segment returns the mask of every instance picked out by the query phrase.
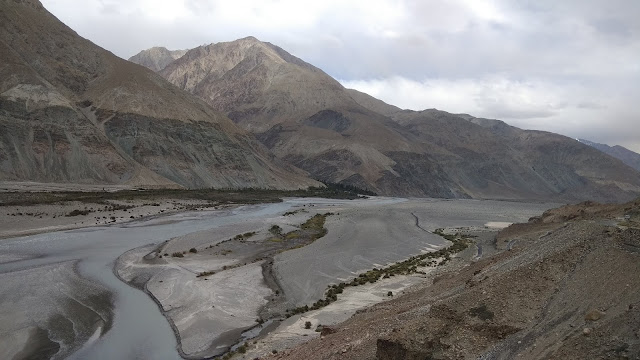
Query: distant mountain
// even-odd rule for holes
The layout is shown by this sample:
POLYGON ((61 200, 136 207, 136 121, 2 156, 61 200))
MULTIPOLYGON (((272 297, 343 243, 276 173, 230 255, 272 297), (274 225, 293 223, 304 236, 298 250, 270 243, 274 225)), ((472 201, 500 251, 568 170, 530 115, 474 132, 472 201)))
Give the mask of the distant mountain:
POLYGON ((639 171, 640 171, 640 154, 618 145, 613 146, 592 142, 588 140, 582 139, 577 139, 582 143, 593 147, 603 152, 620 160, 629 166, 639 171))
POLYGON ((402 110, 358 91, 347 89, 321 70, 293 56, 277 46, 250 37, 230 42, 216 43, 192 49, 158 73, 177 86, 198 96, 252 133, 281 159, 307 171, 316 179, 347 184, 369 189, 385 195, 488 198, 628 200, 640 192, 640 174, 606 155, 566 137, 545 132, 525 131, 508 125, 475 118, 469 115, 456 115, 436 110, 414 111, 402 110))
POLYGON ((145 50, 144 50, 129 58, 130 61, 148 68, 156 72, 162 70, 170 63, 184 55, 189 50, 169 50, 164 47, 155 47, 145 50))
POLYGON ((236 126, 225 116, 194 96, 177 88, 152 71, 119 58, 81 37, 54 17, 36 0, 0 0, 0 180, 150 185, 194 187, 261 187, 294 188, 317 184, 299 170, 281 162, 251 135, 236 126))

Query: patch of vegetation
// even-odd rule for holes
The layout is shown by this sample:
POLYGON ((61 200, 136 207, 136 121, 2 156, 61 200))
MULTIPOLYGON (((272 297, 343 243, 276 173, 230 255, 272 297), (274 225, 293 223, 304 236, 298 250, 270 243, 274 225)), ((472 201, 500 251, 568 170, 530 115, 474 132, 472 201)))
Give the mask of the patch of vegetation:
POLYGON ((196 253, 198 252, 196 248, 190 248, 189 251, 191 253, 196 253))
POLYGON ((312 325, 313 324, 309 321, 306 321, 304 327, 306 329, 310 329, 312 325))
MULTIPOLYGON (((312 242, 326 235, 328 230, 324 226, 327 217, 334 214, 329 212, 322 214, 317 214, 313 216, 300 225, 300 230, 294 230, 284 234, 282 233, 282 229, 279 225, 274 225, 268 230, 275 236, 267 240, 273 242, 281 242, 289 240, 304 239, 312 242)), ((292 248, 303 246, 305 244, 299 244, 292 248)))
POLYGON ((280 226, 276 225, 272 225, 270 229, 269 228, 269 232, 276 236, 281 236, 282 234, 282 229, 280 226))
MULTIPOLYGON (((326 187, 311 187, 305 190, 293 190, 289 191, 283 190, 250 188, 240 189, 146 189, 124 190, 111 192, 103 191, 86 192, 80 191, 26 192, 6 192, 0 193, 0 206, 11 206, 45 204, 51 204, 75 201, 86 203, 100 203, 105 204, 109 201, 120 201, 141 200, 148 201, 148 205, 159 206, 158 201, 168 199, 209 201, 210 205, 202 204, 190 205, 196 208, 212 206, 216 204, 252 204, 278 202, 282 202, 282 198, 289 197, 315 197, 339 199, 354 199, 359 198, 358 192, 354 192, 347 187, 340 185, 335 185, 327 183, 326 187)), ((121 210, 131 205, 110 204, 112 210, 121 210)))
POLYGON ((86 210, 88 209, 82 210, 76 209, 72 211, 65 215, 67 217, 71 217, 75 216, 86 215, 93 211, 89 210, 86 210))
POLYGON ((337 300, 337 296, 342 293, 346 287, 353 287, 375 282, 381 279, 392 277, 396 275, 407 275, 415 273, 420 273, 419 268, 424 267, 430 267, 444 265, 450 260, 452 255, 465 249, 472 243, 470 236, 462 235, 458 233, 454 235, 444 234, 443 229, 437 229, 434 233, 444 237, 453 243, 451 246, 432 252, 413 256, 403 261, 393 264, 381 269, 375 268, 364 273, 360 274, 349 282, 342 282, 338 284, 329 285, 325 293, 325 298, 317 301, 310 306, 306 305, 292 309, 287 309, 287 317, 318 309, 328 305, 337 300))
POLYGON ((285 240, 290 240, 299 238, 301 236, 300 232, 295 231, 291 231, 284 236, 285 240))
POLYGON ((356 186, 347 184, 337 183, 319 180, 326 186, 328 190, 348 193, 356 195, 360 195, 377 196, 376 192, 366 189, 360 188, 356 186))
POLYGON ((198 277, 204 277, 212 275, 216 274, 215 273, 215 271, 204 271, 199 273, 195 276, 198 277))
POLYGON ((184 257, 183 253, 179 252, 173 252, 171 256, 173 257, 182 258, 184 257))
POLYGON ((242 241, 247 239, 255 235, 257 233, 255 232, 247 232, 245 233, 236 235, 233 239, 234 240, 238 240, 242 241))

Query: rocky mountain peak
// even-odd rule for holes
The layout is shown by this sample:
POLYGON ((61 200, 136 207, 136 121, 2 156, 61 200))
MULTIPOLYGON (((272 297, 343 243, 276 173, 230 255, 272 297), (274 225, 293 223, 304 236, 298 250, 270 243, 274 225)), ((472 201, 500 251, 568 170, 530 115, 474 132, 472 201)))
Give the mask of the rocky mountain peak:
POLYGON ((146 67, 156 72, 161 70, 170 63, 184 55, 189 50, 169 50, 164 47, 152 47, 151 49, 144 50, 128 59, 130 61, 146 67))

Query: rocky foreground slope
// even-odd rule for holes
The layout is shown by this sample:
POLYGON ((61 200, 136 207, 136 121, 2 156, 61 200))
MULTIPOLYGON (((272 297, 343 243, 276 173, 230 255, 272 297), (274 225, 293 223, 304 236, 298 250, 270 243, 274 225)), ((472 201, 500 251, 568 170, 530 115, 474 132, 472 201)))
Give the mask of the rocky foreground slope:
POLYGON ((214 110, 196 97, 175 87, 153 72, 117 57, 78 35, 48 12, 37 0, 0 0, 0 180, 21 180, 53 182, 237 188, 242 187, 295 188, 318 184, 300 171, 283 164, 252 136, 236 126, 223 114, 214 110))
POLYGON ((185 55, 165 67, 158 73, 177 86, 196 95, 218 110, 226 114, 236 123, 251 132, 280 159, 308 172, 316 179, 353 185, 387 195, 457 198, 557 199, 595 199, 609 201, 627 201, 640 194, 640 174, 621 162, 575 140, 552 133, 522 130, 505 124, 436 110, 415 111, 401 110, 361 92, 347 89, 321 70, 272 44, 249 37, 235 41, 216 43, 189 50, 185 55))
POLYGON ((404 296, 372 307, 302 346, 281 352, 270 357, 280 359, 360 359, 397 360, 482 358, 487 359, 601 359, 640 359, 640 221, 640 200, 622 205, 603 205, 584 203, 550 210, 524 224, 512 225, 498 234, 495 243, 497 254, 469 264, 459 261, 452 271, 440 273, 404 296))

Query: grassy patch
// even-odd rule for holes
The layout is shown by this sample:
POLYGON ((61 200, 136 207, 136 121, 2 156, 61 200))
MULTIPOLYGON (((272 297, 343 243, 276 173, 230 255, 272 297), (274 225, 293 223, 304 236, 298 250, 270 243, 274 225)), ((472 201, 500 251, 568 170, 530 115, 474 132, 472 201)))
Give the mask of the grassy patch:
MULTIPOLYGON (((281 202, 283 197, 315 197, 341 199, 355 199, 360 197, 358 193, 342 187, 329 184, 325 187, 311 187, 305 190, 293 190, 289 191, 281 190, 249 188, 243 189, 150 189, 124 190, 112 192, 101 191, 91 192, 72 191, 56 192, 6 192, 0 193, 0 206, 10 206, 48 204, 76 201, 87 203, 96 203, 103 204, 109 201, 144 200, 157 205, 157 201, 167 199, 194 200, 202 200, 217 203, 227 204, 231 203, 240 204, 251 204, 277 202, 281 202)), ((111 205, 113 210, 119 210, 121 206, 125 207, 128 205, 111 205)), ((206 207, 206 204, 192 205, 196 208, 206 207)))
POLYGON ((292 231, 288 233, 284 236, 284 237, 285 240, 289 240, 296 239, 301 237, 301 233, 298 231, 292 231))

